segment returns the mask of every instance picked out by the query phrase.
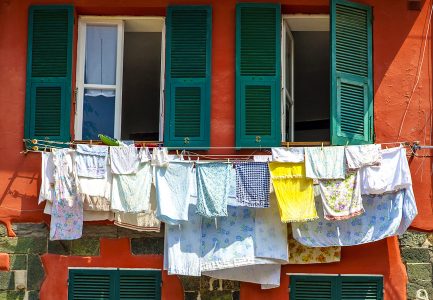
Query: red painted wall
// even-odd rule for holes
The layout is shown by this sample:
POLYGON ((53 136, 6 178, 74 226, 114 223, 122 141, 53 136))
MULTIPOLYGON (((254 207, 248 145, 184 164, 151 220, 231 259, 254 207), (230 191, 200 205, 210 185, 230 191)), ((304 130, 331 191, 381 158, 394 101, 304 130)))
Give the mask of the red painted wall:
MULTIPOLYGON (((42 213, 42 207, 37 205, 37 197, 40 180, 40 160, 38 154, 21 155, 23 137, 27 32, 27 12, 29 4, 74 3, 77 14, 122 15, 164 15, 167 4, 211 4, 213 8, 211 146, 234 146, 235 62, 234 55, 235 43, 235 0, 133 0, 127 1, 105 0, 0 0, 0 116, 0 220, 8 225, 10 221, 50 221, 42 213)), ((430 0, 425 0, 421 11, 407 11, 407 0, 359 0, 373 6, 375 123, 376 142, 413 141, 418 140, 423 144, 430 144, 432 133, 431 29, 428 25, 430 0), (427 37, 424 51, 424 42, 427 37)), ((343 248, 342 262, 337 264, 310 266, 287 266, 283 268, 281 288, 260 292, 258 285, 242 284, 241 299, 287 299, 288 277, 284 274, 288 272, 341 273, 373 273, 384 274, 386 299, 405 299, 406 276, 404 267, 401 263, 397 240, 392 238, 363 246, 343 248)), ((47 275, 41 294, 42 299, 66 299, 66 266, 161 267, 162 257, 130 256, 120 257, 128 248, 124 240, 102 240, 101 257, 91 258, 44 255, 43 260, 47 275), (120 249, 114 253, 111 249, 120 249)), ((431 157, 414 157, 410 162, 419 214, 413 224, 414 229, 433 231, 431 157)), ((259 2, 282 2, 284 13, 328 13, 328 0, 263 0, 259 2)), ((168 279, 163 292, 165 299, 181 299, 180 286, 177 279, 168 279)), ((431 155, 429 151, 423 150, 416 154, 420 156, 431 155)))

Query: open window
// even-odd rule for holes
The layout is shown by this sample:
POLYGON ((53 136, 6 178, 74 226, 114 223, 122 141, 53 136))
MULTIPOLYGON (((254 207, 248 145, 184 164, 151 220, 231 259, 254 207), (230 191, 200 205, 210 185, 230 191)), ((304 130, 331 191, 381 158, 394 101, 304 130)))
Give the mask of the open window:
POLYGON ((82 16, 79 20, 77 70, 77 89, 75 131, 75 139, 91 140, 98 139, 99 133, 125 140, 161 140, 163 124, 163 99, 164 41, 164 17, 124 17, 104 18, 82 16))

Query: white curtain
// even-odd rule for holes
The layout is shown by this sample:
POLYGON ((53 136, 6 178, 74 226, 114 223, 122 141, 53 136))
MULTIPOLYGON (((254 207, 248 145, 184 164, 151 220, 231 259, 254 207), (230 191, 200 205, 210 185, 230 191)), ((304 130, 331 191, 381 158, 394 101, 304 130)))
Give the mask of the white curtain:
MULTIPOLYGON (((85 84, 93 84, 116 85, 116 69, 117 47, 117 25, 87 25, 86 34, 85 65, 85 84)), ((94 97, 99 96, 114 97, 116 91, 112 90, 92 90, 86 89, 85 95, 94 97)))

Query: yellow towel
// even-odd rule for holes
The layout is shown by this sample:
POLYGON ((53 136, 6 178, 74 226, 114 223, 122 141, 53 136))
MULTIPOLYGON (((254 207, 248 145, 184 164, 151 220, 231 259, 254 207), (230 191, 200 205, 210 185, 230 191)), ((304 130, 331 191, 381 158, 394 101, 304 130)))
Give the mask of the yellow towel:
POLYGON ((305 167, 304 163, 284 163, 270 162, 269 167, 274 188, 278 201, 280 214, 282 222, 299 222, 313 220, 318 218, 317 212, 315 206, 313 187, 313 180, 305 177, 305 167))

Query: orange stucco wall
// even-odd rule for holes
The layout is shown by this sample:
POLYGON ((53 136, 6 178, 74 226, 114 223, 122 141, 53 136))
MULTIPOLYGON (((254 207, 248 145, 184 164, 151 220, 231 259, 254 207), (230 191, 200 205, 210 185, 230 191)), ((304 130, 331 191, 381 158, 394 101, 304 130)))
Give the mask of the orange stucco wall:
MULTIPOLYGON (((212 146, 234 146, 235 62, 234 53, 235 43, 235 0, 131 0, 127 1, 107 0, 0 0, 0 220, 8 225, 10 221, 50 221, 42 212, 42 207, 37 205, 37 197, 40 180, 40 160, 38 154, 21 155, 23 137, 27 30, 27 13, 29 4, 74 3, 77 14, 120 15, 164 15, 167 4, 210 4, 213 8, 211 139, 212 146)), ((373 30, 374 38, 374 92, 375 130, 377 142, 419 141, 423 144, 431 143, 432 128, 431 59, 430 31, 428 25, 430 0, 425 0, 421 11, 408 11, 406 0, 365 0, 359 1, 373 6, 374 20, 373 30), (423 59, 424 39, 428 36, 423 59), (407 107, 407 114, 402 126, 402 120, 407 107)), ((288 278, 285 273, 357 273, 384 274, 386 299, 405 299, 406 273, 401 262, 397 239, 391 238, 371 244, 344 248, 341 262, 336 264, 309 266, 287 266, 283 268, 280 288, 262 292, 257 285, 241 284, 241 299, 288 299, 288 278)), ((102 240, 100 257, 64 257, 53 255, 44 255, 43 261, 47 276, 42 287, 41 299, 66 299, 67 266, 146 267, 161 268, 162 258, 158 256, 130 256, 126 240, 102 240)), ((413 224, 414 229, 433 231, 431 157, 414 157, 410 162, 419 214, 413 224)), ((282 2, 283 13, 328 13, 328 0, 292 0, 276 1, 263 0, 259 2, 282 2)), ((174 277, 164 275, 163 299, 182 299, 180 282, 174 277)), ((422 150, 417 155, 430 155, 430 151, 422 150)))

